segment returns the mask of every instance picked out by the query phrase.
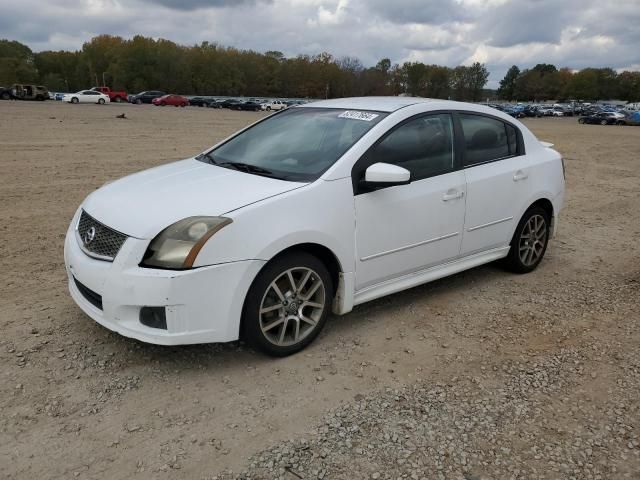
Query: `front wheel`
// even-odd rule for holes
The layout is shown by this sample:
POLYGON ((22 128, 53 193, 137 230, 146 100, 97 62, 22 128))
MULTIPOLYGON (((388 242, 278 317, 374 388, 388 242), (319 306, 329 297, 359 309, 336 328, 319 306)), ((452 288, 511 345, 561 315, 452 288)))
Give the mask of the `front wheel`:
POLYGON ((603 126, 608 124, 608 121, 606 120, 601 120, 600 122, 601 126, 602 124, 603 126))
POLYGON ((511 242, 509 254, 505 259, 505 264, 506 268, 516 273, 527 273, 533 271, 539 264, 542 260, 546 251, 550 234, 550 218, 548 213, 541 207, 534 206, 525 212, 517 227, 511 242))
POLYGON ((115 97, 114 101, 117 103, 120 103, 124 100, 120 97, 115 97))
POLYGON ((585 124, 585 119, 581 118, 578 120, 579 125, 580 124, 585 124))
POLYGON ((105 104, 105 100, 101 98, 101 99, 98 100, 98 102, 100 105, 104 105, 105 104))
POLYGON ((256 278, 246 298, 242 316, 243 336, 250 345, 272 356, 286 356, 300 351, 313 341, 323 328, 330 310, 333 294, 333 287, 331 277, 325 265, 315 257, 305 252, 296 252, 275 259, 266 265, 256 278))
POLYGON ((134 102, 139 105, 143 103, 141 99, 138 99, 134 102))
POLYGON ((77 97, 73 97, 71 100, 71 103, 75 104, 79 103, 79 99, 77 97))

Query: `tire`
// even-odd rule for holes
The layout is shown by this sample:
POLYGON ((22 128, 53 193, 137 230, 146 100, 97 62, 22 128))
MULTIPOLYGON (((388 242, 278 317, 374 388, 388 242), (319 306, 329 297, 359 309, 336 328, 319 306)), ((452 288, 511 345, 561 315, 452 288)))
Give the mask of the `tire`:
POLYGON ((271 106, 267 106, 266 110, 269 111, 271 111, 271 106))
POLYGON ((103 105, 105 104, 105 100, 101 98, 99 99, 98 100, 98 104, 103 105))
POLYGON ((528 273, 534 270, 542 260, 546 251, 548 244, 550 232, 550 218, 548 213, 542 207, 534 206, 528 209, 523 216, 517 226, 510 244, 510 252, 504 260, 504 266, 509 270, 515 273, 528 273), (534 235, 534 243, 531 244, 529 238, 534 235))
POLYGON ((608 124, 608 121, 606 120, 601 120, 600 123, 600 125, 604 125, 603 126, 608 124))
POLYGON ((80 103, 79 102, 79 99, 76 97, 72 97, 71 102, 71 103, 76 104, 80 103))
POLYGON ((315 339, 325 325, 333 298, 333 283, 327 268, 319 259, 305 252, 293 252, 274 259, 265 266, 255 279, 246 297, 242 317, 242 337, 253 347, 271 356, 283 357, 297 352, 303 349, 315 339), (291 282, 293 278, 294 287, 291 282))
POLYGON ((116 103, 120 103, 124 100, 120 97, 118 96, 114 98, 114 100, 116 103))
POLYGON ((2 99, 5 100, 10 100, 11 98, 11 94, 8 92, 3 92, 1 96, 2 99))
POLYGON ((585 124, 585 119, 581 118, 578 120, 579 125, 580 124, 585 124))
POLYGON ((139 105, 141 105, 143 103, 141 99, 136 99, 135 103, 139 105))
POLYGON ((617 122, 617 125, 620 126, 625 126, 626 124, 626 122, 621 120, 617 122))
POLYGON ((159 105, 163 107, 166 106, 166 102, 160 102, 159 105))

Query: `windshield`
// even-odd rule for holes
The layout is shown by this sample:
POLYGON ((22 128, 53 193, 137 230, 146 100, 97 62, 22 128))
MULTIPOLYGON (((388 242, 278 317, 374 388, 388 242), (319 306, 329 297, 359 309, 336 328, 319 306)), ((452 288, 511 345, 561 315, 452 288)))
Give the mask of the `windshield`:
POLYGON ((312 181, 316 179, 338 160, 351 146, 384 117, 387 113, 378 112, 305 107, 290 109, 272 116, 238 135, 212 151, 198 157, 203 161, 229 168, 235 168, 249 173, 294 181, 312 181))

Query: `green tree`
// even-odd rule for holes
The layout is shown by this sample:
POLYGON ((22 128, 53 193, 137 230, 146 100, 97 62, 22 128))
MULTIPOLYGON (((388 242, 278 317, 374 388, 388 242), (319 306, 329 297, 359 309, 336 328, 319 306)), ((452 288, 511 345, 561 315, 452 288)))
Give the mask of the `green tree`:
POLYGON ((499 97, 510 101, 515 99, 514 94, 517 79, 520 74, 520 69, 515 65, 510 67, 505 76, 499 83, 499 87, 497 93, 499 97))

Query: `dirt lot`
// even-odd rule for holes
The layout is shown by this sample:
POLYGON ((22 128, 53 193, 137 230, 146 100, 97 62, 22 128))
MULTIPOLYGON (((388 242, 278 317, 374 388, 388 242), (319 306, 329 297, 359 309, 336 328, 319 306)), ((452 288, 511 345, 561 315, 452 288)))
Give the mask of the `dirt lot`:
POLYGON ((96 106, 0 102, 0 224, 3 279, 0 283, 0 477, 13 479, 84 478, 229 478, 228 468, 252 478, 312 478, 595 479, 640 478, 640 353, 640 244, 640 128, 581 126, 573 119, 539 119, 526 121, 539 138, 553 142, 566 159, 568 194, 558 233, 539 270, 519 277, 490 265, 361 306, 347 316, 332 318, 320 338, 305 352, 283 360, 268 359, 239 344, 170 348, 150 346, 109 333, 85 316, 68 297, 62 255, 64 233, 75 209, 87 194, 105 182, 139 170, 195 154, 262 114, 204 109, 120 105, 96 106))

